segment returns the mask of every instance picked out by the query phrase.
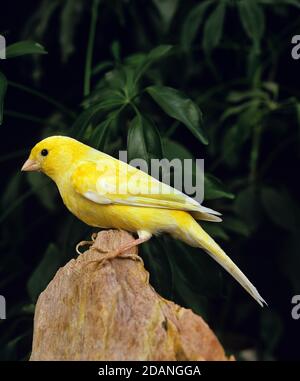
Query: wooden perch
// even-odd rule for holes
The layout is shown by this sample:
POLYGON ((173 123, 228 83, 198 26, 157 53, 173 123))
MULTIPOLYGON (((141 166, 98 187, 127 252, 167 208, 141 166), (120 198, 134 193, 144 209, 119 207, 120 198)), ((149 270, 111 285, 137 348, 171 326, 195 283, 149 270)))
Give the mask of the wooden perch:
POLYGON ((200 316, 165 299, 158 295, 148 282, 148 273, 145 269, 141 260, 137 255, 137 248, 129 250, 120 257, 100 262, 109 252, 134 239, 131 235, 123 231, 100 231, 91 247, 76 259, 72 260, 59 270, 44 292, 39 297, 35 310, 33 344, 30 360, 227 360, 222 347, 217 338, 200 316), (106 253, 100 253, 96 248, 106 253))

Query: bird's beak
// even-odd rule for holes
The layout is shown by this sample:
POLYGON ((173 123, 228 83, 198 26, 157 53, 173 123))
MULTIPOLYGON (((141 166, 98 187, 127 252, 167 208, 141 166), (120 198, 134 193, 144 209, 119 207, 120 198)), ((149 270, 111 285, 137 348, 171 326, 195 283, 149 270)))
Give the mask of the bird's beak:
POLYGON ((29 158, 24 164, 21 169, 21 171, 39 171, 40 169, 40 164, 35 161, 29 158))

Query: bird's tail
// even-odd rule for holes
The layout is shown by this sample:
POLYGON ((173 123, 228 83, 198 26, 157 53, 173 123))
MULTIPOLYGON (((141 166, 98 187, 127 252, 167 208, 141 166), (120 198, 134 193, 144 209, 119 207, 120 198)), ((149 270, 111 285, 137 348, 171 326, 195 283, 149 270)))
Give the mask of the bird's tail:
POLYGON ((191 222, 191 219, 188 224, 181 225, 181 240, 184 236, 186 242, 193 246, 199 247, 203 249, 216 261, 236 279, 240 284, 260 305, 267 304, 254 286, 244 274, 226 254, 221 248, 202 228, 193 218, 191 222))

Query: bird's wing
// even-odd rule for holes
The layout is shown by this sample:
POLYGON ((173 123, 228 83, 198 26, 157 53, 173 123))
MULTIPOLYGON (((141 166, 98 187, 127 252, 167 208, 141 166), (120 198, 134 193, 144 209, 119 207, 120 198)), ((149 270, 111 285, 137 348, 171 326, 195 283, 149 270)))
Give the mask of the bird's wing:
POLYGON ((114 204, 147 207, 163 208, 195 212, 195 218, 200 219, 206 219, 212 221, 220 221, 219 213, 209 208, 202 206, 198 202, 179 191, 159 181, 142 171, 115 159, 110 158, 108 159, 102 159, 98 162, 90 161, 83 162, 74 169, 71 178, 72 185, 77 193, 91 201, 100 204, 114 204))

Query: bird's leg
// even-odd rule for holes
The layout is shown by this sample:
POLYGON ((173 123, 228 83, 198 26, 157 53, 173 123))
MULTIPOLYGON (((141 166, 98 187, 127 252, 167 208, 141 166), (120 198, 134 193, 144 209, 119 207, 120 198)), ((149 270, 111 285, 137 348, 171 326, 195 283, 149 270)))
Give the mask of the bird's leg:
POLYGON ((125 245, 121 246, 116 250, 112 252, 117 256, 121 254, 125 251, 129 250, 136 246, 140 245, 142 243, 147 242, 151 237, 151 233, 150 235, 144 236, 139 236, 139 238, 135 239, 135 240, 128 243, 125 245))
POLYGON ((112 255, 113 253, 115 258, 116 257, 120 255, 124 252, 149 240, 152 236, 152 234, 146 231, 138 231, 137 233, 139 238, 124 245, 119 247, 119 248, 111 253, 112 255))
MULTIPOLYGON (((139 238, 132 241, 128 243, 109 253, 98 260, 93 260, 86 262, 86 266, 88 264, 97 262, 102 264, 108 260, 118 257, 123 258, 131 258, 143 262, 141 258, 136 254, 132 254, 120 255, 124 252, 129 250, 130 249, 147 241, 151 238, 152 234, 148 232, 144 231, 138 231, 138 234, 139 238)), ((99 250, 96 247, 95 250, 99 250)))

